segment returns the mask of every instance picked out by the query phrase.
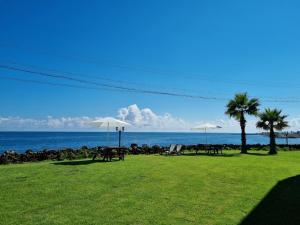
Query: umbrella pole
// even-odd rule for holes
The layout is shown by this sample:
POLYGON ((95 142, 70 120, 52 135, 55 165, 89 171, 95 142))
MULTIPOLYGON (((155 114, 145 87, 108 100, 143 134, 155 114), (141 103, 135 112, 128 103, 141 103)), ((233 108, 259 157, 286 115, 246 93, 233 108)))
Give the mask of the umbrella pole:
POLYGON ((109 139, 109 128, 110 126, 108 121, 107 128, 107 145, 108 147, 109 139))
POLYGON ((207 129, 205 127, 204 131, 205 129, 205 149, 207 152, 207 129))
POLYGON ((118 131, 119 135, 119 147, 121 147, 121 130, 118 131))
POLYGON ((207 135, 207 131, 205 127, 205 132, 206 142, 206 146, 208 144, 207 135))

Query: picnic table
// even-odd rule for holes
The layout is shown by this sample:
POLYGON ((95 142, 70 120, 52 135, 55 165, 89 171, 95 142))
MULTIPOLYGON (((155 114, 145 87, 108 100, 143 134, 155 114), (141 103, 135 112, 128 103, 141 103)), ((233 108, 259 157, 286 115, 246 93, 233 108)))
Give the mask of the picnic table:
POLYGON ((211 154, 215 155, 217 154, 218 156, 219 152, 222 154, 223 154, 223 146, 210 145, 206 145, 206 147, 205 147, 208 154, 211 155, 211 154))
POLYGON ((124 161, 125 157, 125 153, 127 149, 126 147, 120 147, 110 146, 107 146, 103 147, 98 147, 98 151, 94 154, 93 159, 94 160, 98 157, 102 157, 103 159, 103 161, 112 161, 113 158, 117 158, 124 161))

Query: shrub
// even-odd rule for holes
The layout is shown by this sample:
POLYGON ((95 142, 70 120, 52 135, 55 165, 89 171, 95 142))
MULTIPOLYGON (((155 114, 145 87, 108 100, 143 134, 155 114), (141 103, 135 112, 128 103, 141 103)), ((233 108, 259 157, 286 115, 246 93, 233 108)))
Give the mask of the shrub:
POLYGON ((151 153, 149 151, 149 146, 145 144, 143 144, 141 148, 142 152, 142 153, 147 154, 151 153))
POLYGON ((89 156, 89 151, 86 149, 82 149, 81 152, 81 156, 84 158, 88 158, 89 156))
POLYGON ((58 161, 62 161, 66 159, 66 156, 64 152, 63 151, 59 151, 57 155, 57 159, 58 161))
POLYGON ((73 151, 67 151, 67 156, 65 157, 69 160, 73 160, 76 159, 76 156, 73 151))
POLYGON ((138 146, 137 144, 133 143, 132 143, 130 147, 130 153, 133 154, 137 154, 141 153, 141 151, 138 146))
POLYGON ((154 154, 161 153, 162 151, 162 150, 161 146, 157 145, 153 145, 155 146, 152 146, 152 150, 150 152, 154 154))

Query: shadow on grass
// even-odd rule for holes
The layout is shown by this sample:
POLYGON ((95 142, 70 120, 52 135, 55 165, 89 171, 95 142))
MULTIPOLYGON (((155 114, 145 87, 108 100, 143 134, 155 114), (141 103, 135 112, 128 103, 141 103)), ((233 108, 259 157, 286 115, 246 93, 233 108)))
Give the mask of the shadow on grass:
POLYGON ((248 215, 239 225, 286 225, 284 224, 293 225, 300 224, 300 175, 295 176, 278 182, 264 198, 248 215))
POLYGON ((200 156, 215 157, 233 157, 240 156, 240 154, 238 153, 231 153, 215 154, 209 154, 201 152, 202 153, 191 153, 181 155, 183 156, 200 156))
POLYGON ((70 161, 56 162, 51 164, 56 165, 87 165, 97 163, 108 163, 117 162, 120 160, 113 160, 110 162, 106 162, 102 160, 78 160, 74 161, 70 161))
POLYGON ((267 153, 269 152, 260 153, 248 152, 247 155, 260 156, 273 156, 267 153))
POLYGON ((165 155, 167 154, 159 155, 160 156, 164 156, 168 157, 177 156, 194 156, 192 157, 199 156, 214 157, 233 157, 240 156, 240 153, 235 153, 225 154, 227 153, 219 154, 209 154, 201 152, 202 153, 187 153, 179 155, 165 155))

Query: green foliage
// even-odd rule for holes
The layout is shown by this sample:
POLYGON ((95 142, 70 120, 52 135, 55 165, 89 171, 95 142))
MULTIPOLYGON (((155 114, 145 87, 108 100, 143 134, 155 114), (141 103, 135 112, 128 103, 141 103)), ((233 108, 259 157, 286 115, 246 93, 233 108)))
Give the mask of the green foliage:
POLYGON ((227 109, 225 113, 226 114, 233 118, 238 119, 236 120, 240 121, 240 119, 244 117, 245 114, 252 115, 257 115, 258 109, 260 105, 260 103, 258 99, 256 98, 249 99, 249 98, 247 93, 239 93, 235 95, 234 99, 230 100, 226 107, 227 107, 227 109))
POLYGON ((151 153, 150 152, 150 147, 148 145, 144 144, 143 144, 141 148, 142 153, 147 154, 151 153))
POLYGON ((246 130, 246 120, 245 116, 248 115, 254 115, 256 116, 259 109, 258 108, 260 105, 259 100, 256 98, 249 99, 247 93, 239 93, 237 94, 236 94, 233 100, 230 100, 226 107, 227 109, 225 113, 226 114, 233 118, 234 118, 240 122, 241 132, 241 153, 247 153, 246 130))
POLYGON ((287 118, 287 115, 282 115, 282 110, 266 108, 264 112, 258 114, 259 120, 257 123, 257 128, 260 128, 269 131, 273 128, 274 128, 274 130, 282 131, 284 129, 288 127, 288 123, 285 119, 287 118))
POLYGON ((288 123, 285 119, 288 117, 286 115, 282 115, 282 111, 277 109, 273 109, 267 108, 265 111, 259 114, 259 120, 256 124, 257 128, 261 128, 265 130, 270 131, 270 149, 269 154, 277 154, 276 145, 276 138, 274 130, 276 130, 280 131, 287 127, 288 127, 288 123))
POLYGON ((90 149, 86 146, 83 146, 82 145, 81 150, 87 150, 90 149))
POLYGON ((68 160, 72 160, 76 159, 76 155, 73 151, 69 150, 68 149, 66 153, 66 157, 68 160))
POLYGON ((89 151, 87 149, 83 149, 80 151, 81 153, 82 158, 88 158, 89 156, 89 151))
POLYGON ((60 161, 62 161, 66 159, 66 156, 64 152, 63 151, 59 151, 57 156, 57 160, 60 161))

